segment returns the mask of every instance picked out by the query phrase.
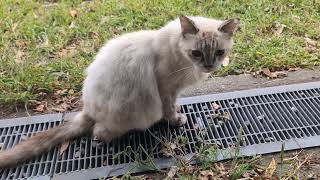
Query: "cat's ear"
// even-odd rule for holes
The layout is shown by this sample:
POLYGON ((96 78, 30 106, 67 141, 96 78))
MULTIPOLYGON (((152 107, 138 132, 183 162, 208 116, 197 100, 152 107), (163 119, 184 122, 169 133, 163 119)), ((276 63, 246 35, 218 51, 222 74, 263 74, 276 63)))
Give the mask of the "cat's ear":
POLYGON ((181 28, 183 36, 185 36, 185 34, 196 34, 199 30, 196 26, 194 22, 190 19, 187 17, 182 15, 182 16, 179 17, 181 26, 181 28))
POLYGON ((230 19, 223 22, 218 29, 219 31, 227 34, 231 36, 235 33, 240 23, 240 19, 236 18, 237 19, 230 19))

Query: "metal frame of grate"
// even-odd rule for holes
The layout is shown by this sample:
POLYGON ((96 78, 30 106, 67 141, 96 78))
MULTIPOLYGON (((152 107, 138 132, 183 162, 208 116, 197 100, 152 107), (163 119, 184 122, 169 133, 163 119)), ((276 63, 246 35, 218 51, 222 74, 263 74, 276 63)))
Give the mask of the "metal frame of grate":
MULTIPOLYGON (((188 118, 187 124, 182 127, 172 128, 163 123, 158 124, 146 131, 132 132, 107 144, 85 137, 79 138, 70 143, 69 147, 61 156, 58 148, 40 156, 34 160, 19 167, 1 172, 0 179, 11 179, 31 177, 39 179, 90 179, 123 174, 129 170, 133 172, 140 172, 147 169, 140 164, 148 163, 158 168, 166 168, 175 164, 175 159, 165 157, 165 149, 163 143, 169 144, 174 141, 179 147, 175 154, 189 160, 198 151, 199 141, 209 144, 215 144, 219 149, 218 160, 231 158, 235 154, 236 146, 240 145, 240 154, 245 155, 265 154, 280 151, 283 143, 286 150, 290 150, 316 146, 320 146, 320 82, 307 83, 241 91, 178 99, 178 103, 182 106, 181 110, 188 118), (219 109, 215 108, 214 104, 220 105, 219 109)), ((0 141, 3 145, 4 149, 8 148, 36 132, 41 131, 59 124, 68 116, 72 116, 74 114, 59 115, 42 116, 27 118, 0 121, 0 141)))

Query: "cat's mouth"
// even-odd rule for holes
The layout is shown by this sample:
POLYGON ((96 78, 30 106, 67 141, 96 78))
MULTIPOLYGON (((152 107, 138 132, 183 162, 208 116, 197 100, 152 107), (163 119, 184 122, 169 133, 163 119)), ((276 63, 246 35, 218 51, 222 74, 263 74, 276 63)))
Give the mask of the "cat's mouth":
POLYGON ((206 73, 208 73, 214 71, 215 69, 214 65, 203 65, 202 71, 206 73))

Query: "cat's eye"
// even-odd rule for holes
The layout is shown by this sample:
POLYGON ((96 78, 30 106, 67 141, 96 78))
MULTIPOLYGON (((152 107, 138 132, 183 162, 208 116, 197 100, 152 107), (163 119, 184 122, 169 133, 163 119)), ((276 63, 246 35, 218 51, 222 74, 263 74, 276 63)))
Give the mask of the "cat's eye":
POLYGON ((202 57, 202 52, 198 50, 192 50, 191 52, 194 57, 202 57))
POLYGON ((216 56, 222 56, 225 52, 225 50, 221 49, 222 50, 217 50, 215 53, 216 56))

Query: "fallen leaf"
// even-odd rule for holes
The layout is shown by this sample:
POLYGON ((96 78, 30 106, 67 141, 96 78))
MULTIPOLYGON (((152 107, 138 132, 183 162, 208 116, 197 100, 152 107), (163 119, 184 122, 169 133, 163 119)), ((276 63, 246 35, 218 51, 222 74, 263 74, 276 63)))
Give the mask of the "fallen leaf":
POLYGON ((289 68, 288 71, 289 72, 300 70, 302 68, 296 67, 294 68, 289 68))
POLYGON ((222 64, 224 67, 228 66, 230 61, 228 56, 226 57, 225 57, 222 63, 222 64))
POLYGON ((179 172, 186 174, 190 174, 194 172, 195 171, 195 167, 191 166, 186 166, 181 168, 180 167, 179 172))
POLYGON ((280 36, 281 35, 283 31, 286 26, 282 24, 281 24, 279 28, 275 31, 275 35, 280 36))
POLYGON ((224 171, 226 170, 223 164, 224 163, 215 163, 214 166, 215 166, 215 170, 216 168, 219 172, 224 171))
POLYGON ((70 16, 73 17, 77 17, 78 15, 78 11, 74 9, 73 9, 69 11, 70 16))
POLYGON ((170 146, 171 150, 175 150, 177 147, 178 146, 174 143, 170 143, 170 146))
POLYGON ((287 73, 283 71, 280 71, 272 72, 268 69, 270 68, 263 68, 262 70, 263 74, 269 78, 276 78, 283 77, 287 76, 287 73))
POLYGON ((273 175, 275 171, 276 167, 276 162, 274 158, 273 157, 269 165, 266 169, 264 175, 265 178, 271 178, 273 175))
POLYGON ((248 172, 244 172, 246 173, 243 173, 242 177, 246 178, 250 178, 251 176, 252 175, 248 172))
POLYGON ((301 18, 300 17, 296 15, 292 15, 293 20, 296 22, 300 22, 301 18))
POLYGON ((60 156, 66 151, 69 146, 70 142, 68 141, 66 141, 61 145, 60 150, 59 156, 60 154, 60 156))
POLYGON ((17 46, 20 46, 18 47, 22 49, 26 48, 27 44, 28 43, 24 40, 18 40, 15 42, 17 46))
POLYGON ((212 103, 212 106, 214 110, 217 110, 221 108, 221 106, 216 103, 212 103))
POLYGON ((61 108, 55 107, 53 107, 52 110, 58 112, 65 112, 65 110, 61 108))
POLYGON ((317 45, 317 41, 311 39, 307 37, 304 38, 304 39, 307 44, 312 46, 316 46, 317 45))
POLYGON ((104 161, 103 162, 103 166, 107 166, 108 164, 107 165, 107 160, 106 160, 104 161))
POLYGON ((273 75, 278 78, 281 77, 286 77, 287 76, 287 72, 283 71, 275 71, 277 72, 273 72, 273 75))
POLYGON ((211 180, 215 179, 214 176, 213 172, 208 170, 203 170, 205 171, 200 171, 199 178, 199 180, 211 180))
POLYGON ((165 157, 173 157, 174 156, 174 152, 169 148, 168 147, 164 147, 161 151, 165 157))
POLYGON ((317 41, 311 39, 307 37, 304 38, 305 42, 305 48, 309 53, 313 53, 313 52, 317 51, 317 41))
POLYGON ((69 26, 70 29, 76 28, 75 22, 73 20, 69 26))
POLYGON ((288 27, 286 25, 279 23, 281 22, 276 21, 274 23, 273 21, 272 27, 273 25, 273 30, 275 35, 280 36, 282 33, 285 27, 288 27))
POLYGON ((223 120, 226 121, 230 120, 231 119, 229 113, 228 112, 224 112, 222 116, 223 120))
POLYGON ((263 68, 262 70, 263 74, 271 78, 275 78, 276 76, 272 73, 271 72, 269 69, 270 68, 263 68))
POLYGON ((44 112, 45 108, 45 105, 43 104, 41 104, 37 106, 34 110, 35 111, 40 112, 44 112))
POLYGON ((18 25, 18 23, 13 23, 12 28, 11 28, 13 32, 15 31, 18 25))
POLYGON ((178 167, 177 169, 177 166, 172 166, 167 174, 167 177, 164 179, 168 180, 172 180, 175 175, 176 175, 178 167))
POLYGON ((26 55, 26 53, 20 50, 18 50, 15 57, 15 62, 19 64, 23 63, 26 55))

